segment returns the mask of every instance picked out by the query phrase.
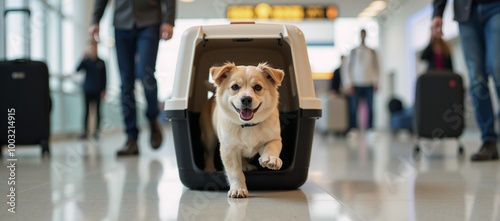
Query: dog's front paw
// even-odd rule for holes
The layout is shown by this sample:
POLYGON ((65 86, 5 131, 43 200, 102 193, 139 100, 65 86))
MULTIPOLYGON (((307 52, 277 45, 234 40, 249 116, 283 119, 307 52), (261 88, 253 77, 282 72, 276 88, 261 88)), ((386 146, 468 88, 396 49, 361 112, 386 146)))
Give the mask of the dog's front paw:
POLYGON ((230 189, 228 192, 228 197, 233 198, 247 198, 248 196, 248 190, 246 189, 230 189))
POLYGON ((282 165, 282 161, 280 158, 272 156, 262 156, 259 158, 259 162, 262 167, 267 168, 274 170, 278 170, 280 169, 282 165))

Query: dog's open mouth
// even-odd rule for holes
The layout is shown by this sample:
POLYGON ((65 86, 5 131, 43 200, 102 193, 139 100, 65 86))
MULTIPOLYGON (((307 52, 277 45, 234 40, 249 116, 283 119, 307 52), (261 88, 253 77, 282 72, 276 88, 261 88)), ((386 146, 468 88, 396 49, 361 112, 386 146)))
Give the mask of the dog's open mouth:
POLYGON ((239 114, 240 118, 245 121, 248 121, 252 119, 254 115, 258 110, 260 107, 262 103, 260 103, 258 107, 254 109, 246 108, 241 109, 237 108, 236 107, 234 104, 232 104, 234 108, 239 114))

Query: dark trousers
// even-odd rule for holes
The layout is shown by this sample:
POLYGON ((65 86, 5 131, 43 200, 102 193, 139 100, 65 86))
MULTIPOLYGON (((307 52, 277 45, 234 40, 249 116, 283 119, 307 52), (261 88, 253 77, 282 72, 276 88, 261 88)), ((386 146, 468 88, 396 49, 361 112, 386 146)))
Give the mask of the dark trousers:
POLYGON ((100 127, 100 121, 101 117, 100 110, 100 101, 101 99, 99 94, 87 94, 86 92, 85 97, 85 105, 84 124, 84 134, 86 134, 89 132, 88 127, 88 119, 90 108, 90 103, 95 103, 96 123, 95 125, 96 127, 94 132, 96 133, 99 131, 100 127))
POLYGON ((125 130, 129 139, 137 139, 138 135, 136 108, 136 101, 134 93, 134 87, 136 78, 140 80, 144 89, 147 106, 146 116, 151 121, 155 121, 159 113, 157 93, 157 82, 154 75, 157 55, 159 42, 159 24, 142 28, 134 28, 130 30, 115 29, 116 48, 117 56, 121 79, 121 94, 122 112, 124 120, 126 126, 125 130))
POLYGON ((353 128, 358 128, 358 121, 357 117, 359 102, 362 97, 366 100, 368 108, 368 128, 366 129, 371 129, 373 126, 373 101, 374 87, 372 86, 355 86, 353 95, 349 98, 350 107, 349 109, 350 113, 349 118, 350 127, 353 128))

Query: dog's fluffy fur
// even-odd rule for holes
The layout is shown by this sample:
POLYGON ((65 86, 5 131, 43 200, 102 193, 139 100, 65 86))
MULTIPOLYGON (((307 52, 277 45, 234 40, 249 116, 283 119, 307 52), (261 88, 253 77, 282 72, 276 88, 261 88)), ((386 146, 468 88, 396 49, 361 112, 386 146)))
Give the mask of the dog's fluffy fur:
POLYGON ((279 95, 277 89, 284 77, 284 72, 270 67, 266 63, 262 63, 257 66, 237 66, 233 63, 227 63, 222 66, 210 68, 210 73, 215 82, 216 89, 215 98, 210 99, 203 108, 200 120, 202 133, 201 137, 205 150, 205 171, 212 172, 216 170, 214 164, 214 153, 219 139, 221 156, 230 189, 227 195, 232 198, 243 198, 248 196, 248 192, 243 171, 257 168, 249 163, 244 158, 249 158, 259 153, 260 155, 259 162, 262 167, 278 171, 282 165, 282 161, 279 157, 282 147, 282 142, 280 132, 279 114, 278 105, 279 95))

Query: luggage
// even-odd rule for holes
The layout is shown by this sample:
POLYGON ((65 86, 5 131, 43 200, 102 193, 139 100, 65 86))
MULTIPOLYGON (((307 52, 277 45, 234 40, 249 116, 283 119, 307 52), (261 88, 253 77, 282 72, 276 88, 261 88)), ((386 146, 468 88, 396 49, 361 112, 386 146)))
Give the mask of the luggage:
POLYGON ((463 147, 458 140, 464 129, 464 90, 462 76, 449 71, 433 71, 421 75, 417 80, 415 97, 414 116, 414 125, 417 136, 417 143, 414 150, 414 154, 420 153, 419 138, 432 138, 430 139, 454 138, 457 140, 459 148, 459 154, 463 154, 463 147))
POLYGON ((397 113, 403 111, 403 104, 401 100, 397 98, 394 97, 390 99, 388 106, 389 110, 391 114, 397 113))
POLYGON ((404 129, 409 130, 410 133, 414 132, 413 131, 413 109, 412 107, 406 108, 403 107, 403 104, 401 100, 395 97, 392 97, 389 102, 388 107, 390 114, 390 124, 392 131, 394 135, 396 134, 398 130, 404 129))
MULTIPOLYGON (((19 145, 23 145, 40 144, 42 148, 42 155, 49 152, 50 120, 50 114, 51 104, 49 90, 49 74, 47 65, 43 62, 30 60, 29 57, 25 59, 21 59, 0 61, 0 110, 4 115, 0 117, 0 135, 0 145, 9 144, 9 148, 19 145)), ((10 12, 22 12, 30 16, 30 11, 26 9, 5 10, 5 16, 10 12)))
POLYGON ((321 133, 326 136, 328 133, 333 132, 345 135, 349 128, 349 116, 348 101, 345 96, 340 95, 335 97, 331 96, 326 96, 322 97, 322 106, 323 114, 322 118, 318 119, 318 128, 321 133))

